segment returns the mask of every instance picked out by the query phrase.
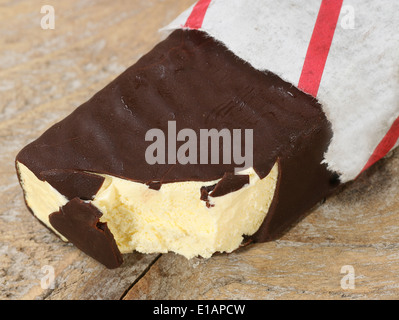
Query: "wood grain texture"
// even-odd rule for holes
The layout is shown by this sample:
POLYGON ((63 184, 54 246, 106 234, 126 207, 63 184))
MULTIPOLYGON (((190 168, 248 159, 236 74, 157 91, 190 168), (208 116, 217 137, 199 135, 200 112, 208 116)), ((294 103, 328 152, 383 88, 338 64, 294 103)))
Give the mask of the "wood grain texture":
POLYGON ((157 30, 169 22, 195 1, 188 0, 95 0, 52 1, 56 15, 55 31, 40 29, 40 6, 50 3, 37 0, 0 0, 0 236, 0 299, 231 299, 395 299, 399 297, 399 151, 380 162, 354 182, 316 208, 278 241, 261 244, 253 244, 230 254, 218 254, 209 259, 186 259, 172 253, 160 255, 146 255, 135 253, 125 256, 125 262, 120 269, 108 270, 69 244, 63 242, 38 222, 25 207, 14 169, 14 159, 20 149, 89 98, 156 44, 162 38, 157 30), (344 289, 340 283, 345 275, 340 269, 348 264, 355 270, 355 288, 344 289), (45 275, 42 266, 54 267, 55 279, 54 288, 42 289, 41 280, 45 275))

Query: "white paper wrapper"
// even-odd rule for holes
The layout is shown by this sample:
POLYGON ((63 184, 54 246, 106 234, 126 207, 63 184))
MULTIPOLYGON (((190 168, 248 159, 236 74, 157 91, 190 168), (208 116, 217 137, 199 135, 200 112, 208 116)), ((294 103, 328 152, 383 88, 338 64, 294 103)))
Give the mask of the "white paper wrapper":
MULTIPOLYGON (((317 97, 333 127, 333 138, 325 155, 325 161, 330 169, 341 174, 341 181, 346 182, 356 178, 365 166, 382 140, 390 134, 390 140, 397 146, 397 132, 391 129, 399 114, 399 0, 344 0, 336 26, 333 38, 322 76, 317 97)), ((226 45, 228 49, 257 69, 271 71, 292 84, 298 86, 310 42, 323 0, 308 0, 304 1, 290 0, 277 1, 267 0, 213 0, 209 1, 198 1, 207 6, 202 25, 198 28, 226 45)), ((169 32, 175 29, 187 27, 186 23, 193 11, 195 4, 162 30, 169 32)))

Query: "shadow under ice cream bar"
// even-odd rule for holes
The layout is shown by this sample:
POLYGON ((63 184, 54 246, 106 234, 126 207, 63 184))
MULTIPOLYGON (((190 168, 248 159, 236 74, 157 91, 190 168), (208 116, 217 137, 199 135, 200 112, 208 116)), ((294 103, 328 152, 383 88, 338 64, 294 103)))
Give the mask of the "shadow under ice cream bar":
MULTIPOLYGON (((260 242, 276 239, 291 225, 322 199, 332 193, 340 183, 348 181, 361 171, 362 167, 340 166, 339 158, 326 158, 334 141, 337 125, 333 114, 310 95, 297 88, 285 73, 276 75, 280 69, 277 60, 265 53, 262 59, 270 68, 259 66, 253 56, 262 56, 262 45, 256 49, 257 37, 248 35, 242 41, 252 41, 252 47, 243 42, 243 47, 253 48, 248 57, 234 49, 236 41, 225 34, 213 34, 221 30, 220 22, 228 29, 231 22, 237 28, 237 20, 245 22, 241 31, 256 30, 246 16, 254 9, 259 15, 267 14, 270 23, 278 12, 295 19, 298 8, 281 8, 285 5, 276 5, 274 14, 239 1, 218 1, 201 1, 182 15, 169 27, 171 34, 135 64, 64 119, 52 127, 18 154, 16 161, 17 170, 27 205, 36 217, 61 237, 110 268, 118 267, 122 262, 122 254, 136 250, 145 253, 173 251, 189 258, 196 256, 210 257, 214 252, 231 252, 247 241, 260 242), (235 174, 236 163, 204 164, 148 163, 144 156, 151 142, 145 140, 146 133, 154 127, 165 133, 173 120, 177 131, 188 127, 199 136, 201 130, 253 130, 253 165, 235 174), (225 22, 214 17, 222 8, 235 13, 225 22)), ((314 11, 316 16, 302 17, 305 26, 312 21, 314 31, 318 12, 324 10, 319 1, 308 1, 306 13, 314 11)), ((273 43, 274 33, 269 34, 266 27, 262 32, 273 43)), ((398 110, 384 113, 393 117, 398 110)), ((390 129, 387 124, 381 131, 390 129)), ((308 46, 312 31, 307 39, 308 46)))

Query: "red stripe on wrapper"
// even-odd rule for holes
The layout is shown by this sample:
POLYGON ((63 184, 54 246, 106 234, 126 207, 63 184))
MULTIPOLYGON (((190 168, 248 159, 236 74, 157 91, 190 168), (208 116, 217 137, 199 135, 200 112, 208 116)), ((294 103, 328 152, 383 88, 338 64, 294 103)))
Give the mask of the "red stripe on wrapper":
POLYGON ((313 32, 308 48, 298 86, 303 91, 316 97, 318 92, 322 76, 335 31, 342 6, 344 0, 323 0, 321 4, 313 32))
MULTIPOLYGON (((344 0, 322 0, 305 59, 298 85, 299 89, 317 98, 317 96, 325 66, 331 46, 344 0)), ((364 167, 361 172, 363 172, 379 160, 383 158, 395 145, 399 137, 399 116, 394 122, 388 132, 376 148, 367 163, 364 167)), ((194 29, 201 29, 205 15, 212 0, 199 0, 195 5, 184 26, 185 28, 194 29)))
POLYGON ((199 29, 203 26, 202 25, 206 12, 211 1, 212 0, 199 0, 195 5, 193 9, 184 26, 186 28, 195 29, 199 29))
POLYGON ((365 171, 366 170, 375 163, 379 160, 386 156, 386 155, 395 145, 399 137, 399 116, 394 122, 391 127, 387 133, 378 145, 369 159, 367 163, 361 172, 365 171))

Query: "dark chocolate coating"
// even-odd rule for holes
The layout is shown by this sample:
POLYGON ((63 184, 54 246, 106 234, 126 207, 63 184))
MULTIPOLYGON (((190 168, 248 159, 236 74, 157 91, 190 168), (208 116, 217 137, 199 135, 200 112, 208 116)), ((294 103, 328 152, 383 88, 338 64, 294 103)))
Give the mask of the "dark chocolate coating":
POLYGON ((57 212, 50 214, 49 218, 51 225, 77 247, 90 256, 103 264, 110 269, 119 267, 123 261, 121 254, 117 246, 113 236, 106 224, 99 221, 102 214, 96 207, 77 198, 71 200, 57 212))
MULTIPOLYGON (((103 173, 146 184, 155 190, 162 188, 162 184, 183 181, 209 181, 223 178, 226 173, 233 173, 237 164, 161 164, 149 165, 145 159, 145 150, 152 143, 144 140, 148 129, 158 128, 167 133, 168 121, 176 121, 178 131, 184 128, 191 128, 199 135, 199 129, 253 129, 253 168, 261 178, 266 177, 275 163, 279 161, 279 179, 272 205, 259 231, 251 238, 255 241, 265 241, 276 238, 285 229, 318 202, 336 188, 335 174, 327 170, 321 163, 332 136, 330 125, 316 99, 302 92, 273 73, 258 71, 238 58, 221 44, 200 31, 176 30, 170 36, 62 121, 56 124, 18 154, 17 160, 24 164, 41 179, 47 179, 40 173, 50 170, 67 170, 103 173)), ((177 147, 183 143, 178 141, 177 147)), ((244 134, 242 140, 244 146, 244 134)))
POLYGON ((227 172, 219 182, 213 185, 209 186, 205 186, 201 187, 200 192, 201 194, 200 199, 206 202, 206 204, 209 208, 211 205, 209 200, 209 196, 215 197, 219 197, 235 191, 239 190, 247 184, 249 184, 249 175, 235 175, 237 174, 227 172))
POLYGON ((92 200, 102 186, 104 179, 103 177, 79 171, 60 169, 53 169, 49 170, 40 172, 40 177, 51 185, 59 192, 65 196, 66 198, 70 200, 77 197, 83 200, 92 200))

